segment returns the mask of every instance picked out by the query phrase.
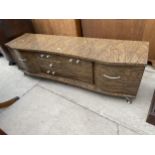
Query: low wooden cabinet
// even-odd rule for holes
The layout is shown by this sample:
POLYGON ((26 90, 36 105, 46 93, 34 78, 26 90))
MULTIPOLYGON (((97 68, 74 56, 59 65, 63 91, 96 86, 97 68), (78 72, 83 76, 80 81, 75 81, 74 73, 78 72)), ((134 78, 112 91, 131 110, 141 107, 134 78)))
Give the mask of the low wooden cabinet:
POLYGON ((13 57, 17 63, 20 69, 21 69, 27 74, 33 76, 39 77, 46 78, 70 84, 84 88, 101 93, 117 96, 125 97, 129 101, 136 96, 142 77, 145 67, 147 63, 148 51, 149 42, 133 41, 112 40, 108 39, 96 39, 77 37, 71 37, 50 35, 30 34, 24 34, 24 35, 6 44, 6 45, 10 50, 13 57))

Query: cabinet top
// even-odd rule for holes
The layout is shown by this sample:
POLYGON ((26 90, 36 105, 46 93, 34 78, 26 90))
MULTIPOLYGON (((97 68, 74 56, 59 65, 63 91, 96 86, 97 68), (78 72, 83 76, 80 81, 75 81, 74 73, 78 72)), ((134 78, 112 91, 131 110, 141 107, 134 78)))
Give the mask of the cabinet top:
POLYGON ((14 49, 29 50, 37 52, 49 52, 58 54, 71 56, 81 58, 88 60, 91 60, 104 63, 123 64, 146 64, 147 62, 149 46, 149 42, 141 41, 130 41, 124 40, 102 39, 90 38, 82 37, 60 36, 53 35, 37 34, 33 34, 27 33, 13 40, 6 44, 6 46, 7 46, 14 49))

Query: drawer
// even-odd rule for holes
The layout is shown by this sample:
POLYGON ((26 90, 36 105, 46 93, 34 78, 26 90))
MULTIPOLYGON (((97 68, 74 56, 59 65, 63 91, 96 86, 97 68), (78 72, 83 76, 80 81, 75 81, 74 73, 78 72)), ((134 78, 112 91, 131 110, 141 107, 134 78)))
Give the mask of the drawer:
POLYGON ((137 93, 140 83, 144 70, 144 66, 119 66, 109 65, 95 64, 94 70, 95 68, 94 75, 95 85, 102 90, 106 92, 114 94, 114 93, 118 93, 123 95, 131 95, 135 96, 137 93))
POLYGON ((73 79, 89 83, 92 83, 93 79, 92 63, 87 61, 75 58, 73 58, 65 56, 61 56, 53 54, 45 54, 39 53, 41 54, 38 54, 37 58, 39 62, 40 66, 42 72, 49 74, 52 76, 58 76, 73 79))

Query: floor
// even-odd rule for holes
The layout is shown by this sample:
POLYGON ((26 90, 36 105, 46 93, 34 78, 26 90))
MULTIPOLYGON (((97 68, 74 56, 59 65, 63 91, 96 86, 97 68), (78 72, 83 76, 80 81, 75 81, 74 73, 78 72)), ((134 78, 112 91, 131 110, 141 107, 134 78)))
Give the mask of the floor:
POLYGON ((155 126, 146 123, 146 119, 155 86, 155 71, 149 66, 146 67, 144 74, 138 93, 137 97, 132 104, 127 103, 123 98, 111 97, 99 94, 86 90, 47 80, 29 77, 25 75, 15 66, 9 66, 7 61, 4 57, 0 57, 0 102, 15 96, 19 96, 21 98, 15 104, 5 109, 0 109, 0 128, 4 130, 6 133, 15 135, 26 134, 24 135, 33 134, 94 134, 117 135, 128 135, 151 134, 155 134, 155 126))

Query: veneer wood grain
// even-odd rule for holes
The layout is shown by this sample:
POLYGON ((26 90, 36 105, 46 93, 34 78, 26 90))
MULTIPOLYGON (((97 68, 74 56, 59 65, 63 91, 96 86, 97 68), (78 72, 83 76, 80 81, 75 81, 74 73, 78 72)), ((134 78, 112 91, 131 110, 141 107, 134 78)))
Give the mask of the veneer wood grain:
POLYGON ((71 37, 63 36, 49 35, 35 34, 31 34, 27 33, 10 42, 6 45, 10 47, 10 48, 24 50, 29 50, 37 52, 43 51, 48 53, 60 55, 64 55, 77 57, 82 57, 83 59, 92 60, 97 62, 106 63, 127 64, 134 64, 134 65, 138 64, 138 65, 147 63, 148 51, 149 44, 148 42, 140 41, 125 41, 121 40, 103 39, 96 39, 80 37, 71 37))
POLYGON ((81 22, 83 34, 84 37, 104 38, 110 39, 114 39, 131 40, 142 40, 145 23, 145 20, 125 19, 82 19, 81 22))

